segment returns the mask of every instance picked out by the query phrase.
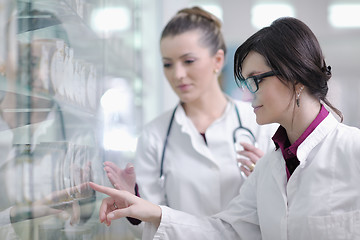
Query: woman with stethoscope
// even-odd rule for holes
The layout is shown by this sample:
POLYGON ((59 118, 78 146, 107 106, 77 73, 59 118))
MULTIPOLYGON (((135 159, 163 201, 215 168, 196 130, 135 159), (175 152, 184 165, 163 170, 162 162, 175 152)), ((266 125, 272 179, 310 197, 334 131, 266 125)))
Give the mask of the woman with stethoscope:
MULTIPOLYGON (((160 44, 164 73, 175 93, 179 96, 180 102, 175 108, 158 117, 146 126, 138 142, 135 163, 136 179, 141 197, 157 204, 165 204, 173 208, 199 215, 211 215, 219 212, 237 195, 245 178, 241 173, 241 169, 247 176, 255 165, 257 160, 270 148, 274 148, 271 138, 277 126, 258 126, 250 103, 233 100, 222 92, 218 80, 219 74, 223 66, 226 49, 221 31, 221 24, 213 15, 198 8, 180 10, 170 21, 162 32, 160 44), (243 157, 238 157, 243 165, 240 170, 237 163, 237 158, 234 146, 235 141, 247 142, 251 138, 251 143, 243 144, 244 150, 237 153, 243 157), (256 138, 259 148, 254 147, 256 138)), ((107 161, 104 166, 109 178, 116 188, 127 190, 123 181, 118 179, 135 175, 129 166, 123 171, 107 161)), ((135 193, 131 186, 129 191, 135 193)))

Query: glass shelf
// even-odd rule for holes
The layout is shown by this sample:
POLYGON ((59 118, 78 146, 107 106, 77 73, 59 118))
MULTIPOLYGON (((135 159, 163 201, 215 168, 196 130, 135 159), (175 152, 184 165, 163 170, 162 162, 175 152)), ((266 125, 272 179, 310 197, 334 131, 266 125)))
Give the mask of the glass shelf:
MULTIPOLYGON (((119 113, 113 113, 117 117, 105 116, 100 101, 107 89, 125 87, 129 96, 140 93, 139 86, 134 90, 134 81, 141 82, 139 71, 141 64, 139 57, 139 47, 133 43, 140 33, 134 24, 128 30, 109 36, 93 30, 91 23, 91 17, 94 11, 110 6, 123 5, 129 6, 130 12, 135 15, 137 1, 117 1, 111 2, 90 0, 4 0, 4 7, 0 9, 0 35, 4 37, 0 44, 0 155, 0 179, 4 184, 0 185, 0 191, 3 195, 0 201, 0 214, 9 220, 9 225, 2 225, 0 220, 0 239, 5 239, 4 235, 11 233, 18 239, 91 239, 103 228, 99 225, 96 205, 103 197, 89 188, 88 181, 94 181, 103 185, 107 181, 102 164, 107 158, 104 140, 107 131, 113 131, 118 125, 133 132, 137 111, 142 107, 140 102, 136 107, 130 96, 125 104, 129 112, 124 116, 119 113), (113 119, 113 122, 104 122, 104 119, 113 119)), ((128 160, 129 153, 119 152, 111 156, 128 160)), ((106 239, 99 237, 95 239, 106 239)))

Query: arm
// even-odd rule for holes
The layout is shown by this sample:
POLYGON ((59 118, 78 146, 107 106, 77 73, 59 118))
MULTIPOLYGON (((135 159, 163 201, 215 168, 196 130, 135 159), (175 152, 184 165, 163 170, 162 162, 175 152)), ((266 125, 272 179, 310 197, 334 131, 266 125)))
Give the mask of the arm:
POLYGON ((256 220, 254 222, 250 221, 248 215, 243 218, 238 215, 242 210, 238 205, 238 200, 233 203, 228 209, 217 216, 211 217, 199 217, 163 206, 159 206, 137 197, 125 191, 121 191, 91 183, 90 186, 95 190, 110 196, 102 200, 99 214, 100 222, 104 223, 109 226, 113 220, 128 216, 140 219, 146 222, 143 235, 143 239, 203 239, 214 240, 221 239, 228 240, 239 239, 254 240, 261 239, 259 227, 256 220), (241 239, 238 232, 242 233, 241 239))

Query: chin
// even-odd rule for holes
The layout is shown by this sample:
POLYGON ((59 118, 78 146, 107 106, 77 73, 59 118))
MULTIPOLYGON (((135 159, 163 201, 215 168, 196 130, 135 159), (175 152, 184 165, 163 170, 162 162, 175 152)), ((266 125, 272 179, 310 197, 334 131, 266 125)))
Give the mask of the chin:
POLYGON ((269 121, 264 120, 266 119, 261 119, 261 118, 257 116, 256 119, 257 124, 259 125, 263 125, 273 123, 269 121))

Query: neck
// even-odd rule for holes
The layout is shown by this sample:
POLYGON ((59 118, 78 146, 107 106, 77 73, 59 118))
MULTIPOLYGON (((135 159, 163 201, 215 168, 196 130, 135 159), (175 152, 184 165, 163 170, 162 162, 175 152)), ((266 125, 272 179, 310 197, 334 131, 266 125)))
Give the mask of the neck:
POLYGON ((289 119, 288 123, 283 125, 286 130, 290 143, 291 144, 293 144, 303 133, 314 120, 320 112, 321 106, 320 102, 316 100, 312 99, 307 99, 307 101, 304 99, 301 104, 300 107, 295 106, 295 108, 293 114, 293 118, 289 119))
POLYGON ((190 103, 183 103, 183 107, 187 116, 191 119, 198 131, 204 134, 206 130, 211 124, 213 122, 220 117, 221 117, 225 110, 227 104, 227 100, 224 94, 220 90, 220 92, 208 96, 203 96, 197 100, 190 103))

